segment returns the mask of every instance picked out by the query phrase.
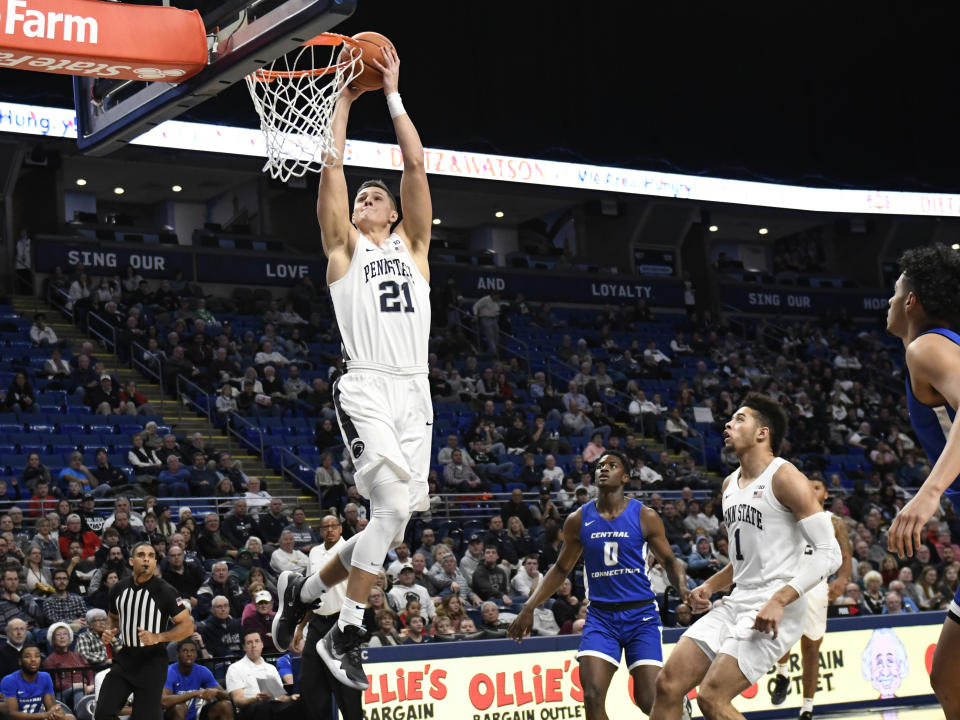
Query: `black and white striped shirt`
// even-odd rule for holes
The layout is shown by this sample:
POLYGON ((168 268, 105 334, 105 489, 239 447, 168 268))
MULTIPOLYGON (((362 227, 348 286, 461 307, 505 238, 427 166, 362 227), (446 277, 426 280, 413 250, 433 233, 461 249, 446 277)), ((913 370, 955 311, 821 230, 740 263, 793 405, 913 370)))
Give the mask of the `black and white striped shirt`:
MULTIPOLYGON (((145 648, 138 635, 138 628, 154 633, 166 632, 172 618, 183 610, 177 591, 168 583, 157 577, 152 578, 144 584, 138 586, 131 577, 116 583, 110 591, 109 600, 109 612, 118 616, 119 634, 124 648, 145 648)), ((163 649, 166 644, 160 643, 153 647, 163 649)))

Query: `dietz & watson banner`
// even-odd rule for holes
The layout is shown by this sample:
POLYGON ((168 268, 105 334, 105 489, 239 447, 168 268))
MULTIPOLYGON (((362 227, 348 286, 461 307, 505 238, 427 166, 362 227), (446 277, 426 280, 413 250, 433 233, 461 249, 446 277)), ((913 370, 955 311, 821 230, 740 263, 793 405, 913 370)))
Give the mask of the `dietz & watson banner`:
POLYGON ((730 285, 722 285, 721 290, 721 302, 743 312, 780 314, 789 315, 822 315, 845 308, 851 315, 864 316, 874 316, 886 311, 889 294, 883 290, 863 291, 840 289, 824 289, 798 288, 782 289, 756 286, 730 285))
MULTIPOLYGON (((527 640, 520 645, 503 640, 444 643, 365 650, 365 666, 371 685, 364 693, 364 715, 367 720, 418 720, 424 718, 478 720, 552 720, 584 718, 583 689, 575 656, 579 635, 527 640)), ((865 705, 903 704, 911 698, 933 700, 929 677, 932 658, 943 620, 943 612, 858 619, 831 620, 820 651, 820 672, 816 706, 841 708, 850 703, 865 705)), ((800 708, 802 699, 799 643, 792 651, 789 663, 790 689, 785 703, 774 707, 769 700, 775 676, 770 672, 733 701, 739 711, 749 714, 800 708)), ((646 717, 631 701, 632 678, 622 663, 612 681, 607 699, 607 714, 620 720, 646 717)), ((664 658, 668 657, 681 633, 675 629, 664 631, 664 658)), ((702 716, 694 701, 694 716, 702 716)))
POLYGON ((575 274, 512 272, 493 267, 473 266, 434 265, 432 269, 432 286, 437 289, 450 276, 454 277, 458 291, 466 297, 479 297, 498 290, 506 301, 520 293, 527 299, 537 301, 577 303, 598 305, 632 303, 642 298, 651 306, 683 308, 683 285, 680 281, 660 278, 603 276, 585 273, 575 274))

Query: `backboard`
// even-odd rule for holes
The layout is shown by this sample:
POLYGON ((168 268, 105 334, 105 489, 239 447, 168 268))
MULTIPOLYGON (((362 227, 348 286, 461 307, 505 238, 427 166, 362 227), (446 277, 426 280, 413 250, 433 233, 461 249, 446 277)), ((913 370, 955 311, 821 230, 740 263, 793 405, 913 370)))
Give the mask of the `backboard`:
POLYGON ((291 51, 307 40, 338 25, 354 12, 357 0, 223 0, 211 9, 208 2, 201 8, 208 39, 209 62, 204 70, 180 84, 153 82, 122 81, 80 76, 74 76, 74 96, 78 129, 78 146, 82 152, 93 155, 106 155, 123 147, 133 139, 166 120, 174 118, 202 102, 215 96, 272 60, 291 51))

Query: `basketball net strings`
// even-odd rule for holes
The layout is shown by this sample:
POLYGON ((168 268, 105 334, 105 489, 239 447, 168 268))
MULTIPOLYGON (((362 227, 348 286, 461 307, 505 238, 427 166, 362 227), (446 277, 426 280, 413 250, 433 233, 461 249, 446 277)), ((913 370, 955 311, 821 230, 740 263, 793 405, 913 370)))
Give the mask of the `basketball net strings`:
MULTIPOLYGON (((331 128, 332 117, 341 88, 353 81, 361 72, 360 54, 356 53, 349 64, 340 68, 332 75, 314 75, 307 73, 265 80, 252 75, 246 77, 248 89, 261 120, 261 129, 264 135, 267 160, 262 170, 283 183, 292 177, 301 177, 309 171, 317 172, 338 162, 339 156, 331 128)), ((331 54, 327 67, 337 62, 337 46, 304 46, 292 56, 282 56, 263 69, 267 73, 279 71, 292 73, 322 67, 316 60, 313 52, 323 52, 322 48, 328 48, 331 54)))

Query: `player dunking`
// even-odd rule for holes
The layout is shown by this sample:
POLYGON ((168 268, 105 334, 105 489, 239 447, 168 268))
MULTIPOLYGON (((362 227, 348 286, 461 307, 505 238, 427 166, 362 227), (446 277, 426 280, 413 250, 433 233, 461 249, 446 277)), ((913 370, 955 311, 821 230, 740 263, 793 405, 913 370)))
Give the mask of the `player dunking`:
POLYGON ((586 716, 590 720, 607 720, 605 702, 608 688, 625 651, 628 669, 634 679, 634 702, 648 715, 653 704, 655 680, 662 666, 661 625, 655 596, 646 573, 645 546, 649 547, 666 570, 671 583, 685 601, 688 595, 684 566, 674 555, 667 539, 662 521, 654 510, 624 496, 624 488, 629 479, 630 460, 620 451, 608 451, 597 462, 595 473, 599 494, 598 499, 581 507, 566 519, 563 529, 563 544, 556 563, 548 571, 508 630, 508 635, 519 642, 529 633, 533 624, 533 611, 557 591, 580 557, 584 554, 589 600, 589 608, 578 653, 586 716))
MULTIPOLYGON (((938 508, 942 494, 957 496, 960 471, 960 432, 954 418, 960 405, 960 313, 957 296, 960 285, 960 254, 940 244, 906 251, 899 260, 902 273, 896 282, 894 295, 889 300, 886 330, 902 340, 906 351, 906 387, 911 423, 919 441, 934 467, 916 494, 897 515, 888 532, 888 548, 902 558, 911 556, 920 543, 924 526, 938 508)), ((932 687, 948 720, 960 720, 960 594, 959 590, 950 605, 935 651, 930 676, 932 687)))
POLYGON ((725 427, 724 440, 740 460, 740 467, 723 482, 723 517, 730 539, 731 563, 689 594, 694 612, 709 610, 711 594, 737 583, 733 592, 683 634, 658 676, 651 720, 674 720, 680 716, 680 700, 699 683, 697 703, 706 718, 744 718, 732 705, 732 699, 759 679, 800 638, 807 603, 796 601, 840 567, 841 554, 829 516, 821 510, 808 479, 792 465, 776 455, 786 431, 787 419, 778 402, 764 395, 750 393, 725 427), (813 548, 809 555, 803 554, 804 541, 813 548))
MULTIPOLYGON (((428 255, 432 209, 421 140, 397 93, 399 60, 393 47, 383 47, 382 60, 372 62, 382 72, 385 96, 404 161, 400 192, 404 217, 400 222, 396 201, 381 181, 363 182, 354 200, 352 217, 342 161, 322 171, 316 204, 323 249, 328 259, 327 280, 342 339, 347 372, 333 385, 333 401, 345 442, 353 456, 358 490, 371 501, 371 519, 365 531, 351 538, 322 570, 305 581, 284 572, 277 586, 282 599, 272 630, 277 647, 287 648, 305 611, 327 588, 347 579, 346 595, 338 621, 318 644, 316 649, 338 681, 357 689, 369 687, 360 659, 361 624, 367 597, 389 549, 401 543, 410 514, 430 507, 427 491, 433 412, 427 376, 427 358, 430 318, 428 255)), ((338 99, 331 124, 340 158, 344 156, 349 110, 362 91, 346 86, 338 99)))
MULTIPOLYGON (((829 513, 834 527, 835 536, 841 549, 842 561, 836 577, 831 583, 822 582, 806 594, 807 608, 801 641, 802 671, 802 704, 798 720, 811 720, 813 715, 813 700, 817 687, 819 672, 819 651, 826 629, 828 604, 843 594, 852 574, 852 561, 850 552, 847 527, 843 520, 829 513)), ((771 698, 772 705, 783 704, 789 690, 788 663, 790 654, 789 650, 778 662, 771 698)), ((810 479, 819 505, 824 509, 828 494, 826 484, 820 479, 810 479)))

